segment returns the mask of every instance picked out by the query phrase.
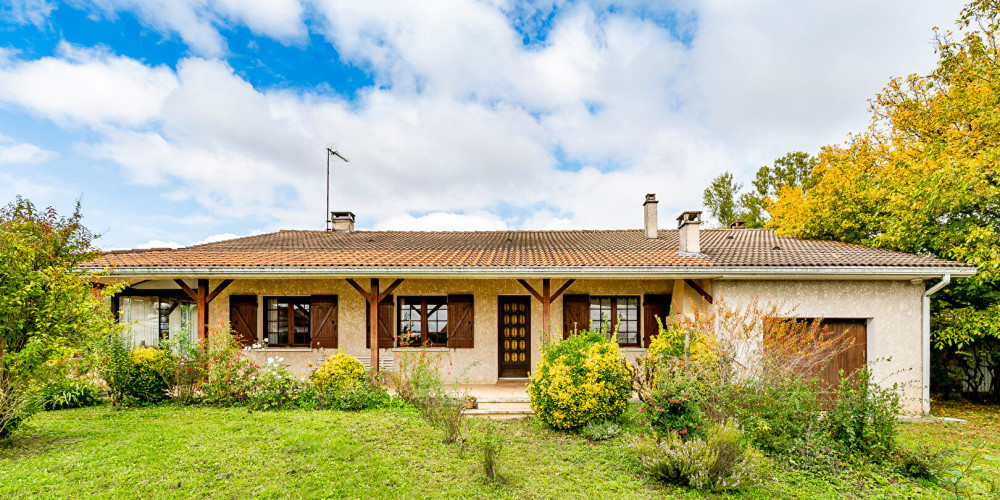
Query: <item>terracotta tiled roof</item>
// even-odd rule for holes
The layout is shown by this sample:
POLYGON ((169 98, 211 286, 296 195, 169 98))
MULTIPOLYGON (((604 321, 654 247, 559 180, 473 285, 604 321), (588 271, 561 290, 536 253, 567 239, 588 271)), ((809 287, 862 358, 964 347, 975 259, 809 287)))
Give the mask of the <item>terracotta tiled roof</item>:
POLYGON ((751 267, 836 267, 849 266, 969 268, 966 264, 934 258, 881 250, 838 242, 800 239, 778 236, 769 229, 707 229, 700 232, 702 255, 680 254, 677 230, 660 230, 658 239, 647 239, 643 230, 567 231, 427 232, 407 231, 360 231, 349 233, 333 233, 322 231, 285 231, 175 249, 112 251, 83 267, 101 268, 158 267, 336 267, 340 266, 425 267, 577 266, 672 267, 702 266, 751 267))

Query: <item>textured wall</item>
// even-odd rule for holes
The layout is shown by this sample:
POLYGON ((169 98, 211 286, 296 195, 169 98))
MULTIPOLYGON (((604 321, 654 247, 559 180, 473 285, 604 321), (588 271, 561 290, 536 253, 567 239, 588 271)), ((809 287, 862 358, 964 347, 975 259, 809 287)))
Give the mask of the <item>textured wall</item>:
POLYGON ((922 337, 921 302, 924 286, 906 281, 754 281, 720 280, 715 283, 715 296, 720 297, 731 306, 744 304, 756 295, 762 304, 769 301, 784 310, 793 310, 789 317, 867 318, 867 358, 875 379, 884 384, 901 383, 906 384, 903 403, 908 411, 919 412, 922 391, 921 350, 922 337))
MULTIPOLYGON (((394 295, 425 295, 474 294, 475 349, 436 349, 433 355, 441 357, 444 370, 450 378, 456 379, 464 375, 470 383, 495 383, 498 373, 497 304, 499 295, 529 295, 514 279, 469 279, 465 280, 407 279, 394 291, 394 295)), ((371 357, 365 346, 365 300, 342 279, 258 279, 235 281, 210 304, 210 323, 228 320, 228 295, 309 295, 330 294, 339 296, 339 349, 362 359, 371 357)), ((670 293, 674 287, 672 280, 578 280, 565 292, 610 295, 640 295, 646 293, 670 293)), ((289 349, 269 349, 266 354, 254 354, 263 362, 268 357, 282 357, 295 373, 308 374, 314 365, 322 360, 325 353, 302 348, 289 349)), ((539 344, 542 321, 541 303, 531 299, 531 320, 533 346, 531 356, 533 364, 539 359, 539 344)), ((551 304, 551 319, 553 332, 562 330, 562 298, 551 304)), ((405 349, 381 349, 380 357, 404 356, 413 351, 405 349)), ((263 332, 263 301, 258 309, 258 332, 263 332)), ((541 291, 541 280, 527 280, 536 290, 541 291)), ((554 279, 551 286, 554 292, 565 280, 554 279)), ((379 282, 383 288, 392 282, 392 278, 383 278, 379 282)), ((358 280, 359 284, 367 288, 368 280, 358 280)), ((216 286, 219 280, 211 280, 210 289, 216 286)), ((626 355, 635 356, 630 350, 626 355)))

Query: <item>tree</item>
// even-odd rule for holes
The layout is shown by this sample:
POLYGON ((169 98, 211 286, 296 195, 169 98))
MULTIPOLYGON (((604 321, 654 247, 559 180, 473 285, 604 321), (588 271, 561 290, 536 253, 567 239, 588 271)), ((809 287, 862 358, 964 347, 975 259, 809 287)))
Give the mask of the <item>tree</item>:
POLYGON ((759 168, 752 183, 753 189, 747 192, 740 193, 744 185, 734 182, 732 173, 726 172, 715 178, 704 192, 703 201, 713 217, 723 226, 728 226, 737 221, 743 221, 747 227, 758 228, 764 227, 770 217, 767 207, 780 188, 786 185, 810 187, 814 184, 813 171, 819 160, 808 154, 800 151, 789 153, 775 160, 772 166, 763 166, 759 168))
POLYGON ((53 361, 75 354, 91 339, 108 331, 112 323, 100 293, 95 290, 88 275, 77 270, 76 265, 97 255, 91 243, 94 236, 82 226, 79 204, 71 217, 60 217, 52 207, 41 212, 29 201, 19 197, 0 212, 0 437, 5 436, 36 409, 33 394, 52 372, 53 361))
POLYGON ((936 32, 938 64, 932 73, 893 79, 871 103, 871 121, 867 131, 851 136, 847 143, 822 148, 810 185, 784 185, 767 208, 773 217, 768 225, 782 234, 846 241, 875 247, 947 258, 976 264, 980 270, 975 278, 952 285, 935 297, 934 310, 939 319, 934 342, 941 347, 962 345, 963 350, 997 329, 1000 314, 986 313, 1000 302, 1000 125, 1000 32, 998 28, 998 1, 975 0, 964 8, 957 23, 961 37, 950 31, 936 32), (944 310, 973 308, 959 313, 942 314, 944 310))

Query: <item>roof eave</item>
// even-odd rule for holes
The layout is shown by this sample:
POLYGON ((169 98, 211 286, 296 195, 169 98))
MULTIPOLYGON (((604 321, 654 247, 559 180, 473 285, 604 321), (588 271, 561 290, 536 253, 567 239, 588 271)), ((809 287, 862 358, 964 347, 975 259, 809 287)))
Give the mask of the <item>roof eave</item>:
POLYGON ((91 268, 83 269, 111 277, 148 278, 332 278, 365 277, 480 278, 583 278, 661 278, 784 279, 930 279, 948 274, 956 278, 976 275, 977 267, 834 266, 562 266, 518 266, 514 267, 430 266, 397 267, 391 266, 254 266, 184 267, 150 266, 144 267, 91 268))

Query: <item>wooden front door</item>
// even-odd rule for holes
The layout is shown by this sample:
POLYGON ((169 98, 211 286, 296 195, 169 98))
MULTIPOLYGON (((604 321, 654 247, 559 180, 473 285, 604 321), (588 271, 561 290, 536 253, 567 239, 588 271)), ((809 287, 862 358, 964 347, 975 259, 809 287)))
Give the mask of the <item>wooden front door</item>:
POLYGON ((524 296, 511 296, 509 297, 499 297, 498 301, 499 377, 527 378, 531 365, 530 354, 531 350, 530 297, 524 296))
POLYGON ((853 343, 850 347, 836 355, 822 370, 820 374, 820 382, 825 389, 835 391, 840 385, 841 369, 845 377, 853 374, 858 370, 864 367, 867 361, 867 319, 824 319, 822 323, 829 331, 831 335, 845 334, 848 339, 853 339, 853 343))

